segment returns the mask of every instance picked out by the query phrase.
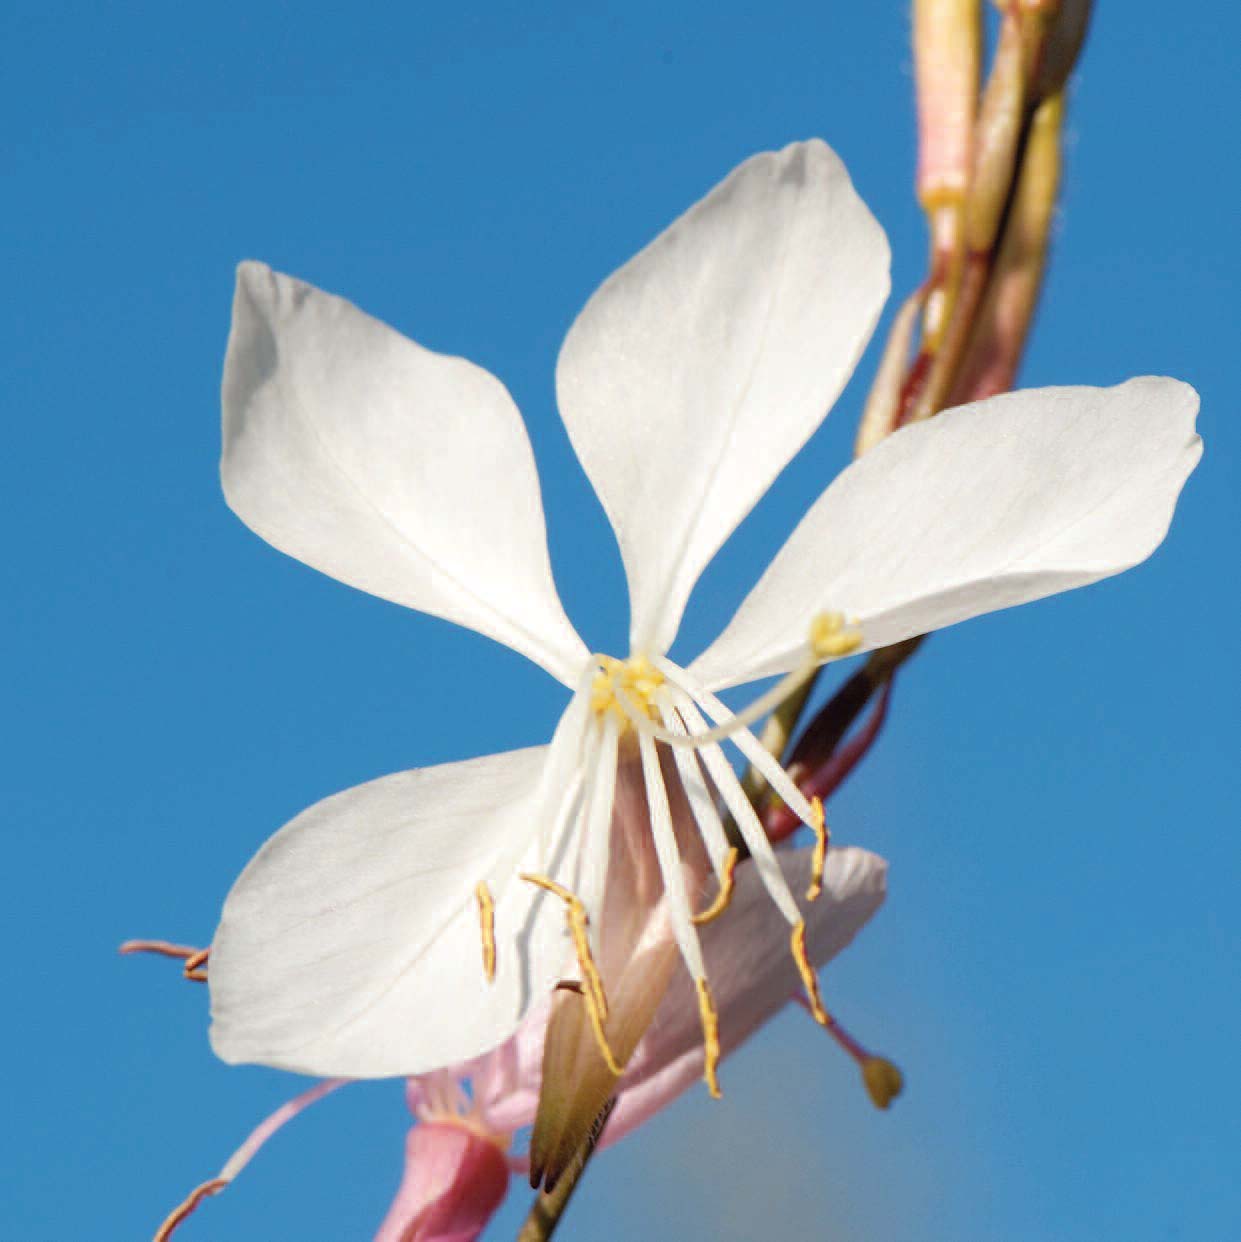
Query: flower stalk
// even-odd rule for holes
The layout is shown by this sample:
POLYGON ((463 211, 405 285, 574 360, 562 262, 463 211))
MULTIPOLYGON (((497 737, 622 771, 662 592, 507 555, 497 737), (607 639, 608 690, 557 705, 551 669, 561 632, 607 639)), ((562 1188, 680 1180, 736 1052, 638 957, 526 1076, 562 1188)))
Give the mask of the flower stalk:
MULTIPOLYGON (((996 0, 1002 20, 987 85, 978 91, 982 4, 955 0, 918 0, 913 11, 919 132, 917 195, 927 216, 931 245, 928 275, 896 314, 860 423, 854 452, 860 457, 900 426, 931 417, 942 409, 1007 391, 1013 384, 1038 303, 1060 185, 1067 81, 1084 41, 1093 0, 996 0)), ((847 731, 879 693, 888 694, 895 671, 921 644, 919 640, 872 654, 863 673, 844 686, 806 729, 787 762, 802 788, 819 796, 845 778, 834 759, 847 731)), ((814 685, 812 680, 768 722, 762 738, 776 755, 785 755, 814 685)), ((746 786, 763 802, 769 831, 792 831, 787 816, 753 773, 746 786)))
POLYGON ((542 1190, 537 1196, 517 1238, 517 1242, 545 1242, 552 1237, 579 1183, 589 1161, 597 1148, 605 1127, 617 1101, 613 1097, 600 1114, 587 1141, 551 1190, 542 1190))

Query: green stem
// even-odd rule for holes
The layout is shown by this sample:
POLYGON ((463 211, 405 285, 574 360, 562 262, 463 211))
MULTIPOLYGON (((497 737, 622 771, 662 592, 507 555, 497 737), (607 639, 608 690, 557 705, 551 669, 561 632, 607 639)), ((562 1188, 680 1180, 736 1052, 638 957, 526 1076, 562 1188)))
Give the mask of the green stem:
POLYGON ((550 1191, 541 1191, 535 1200, 515 1242, 545 1242, 552 1237, 597 1146, 616 1101, 612 1099, 605 1107, 595 1125, 589 1139, 550 1191))

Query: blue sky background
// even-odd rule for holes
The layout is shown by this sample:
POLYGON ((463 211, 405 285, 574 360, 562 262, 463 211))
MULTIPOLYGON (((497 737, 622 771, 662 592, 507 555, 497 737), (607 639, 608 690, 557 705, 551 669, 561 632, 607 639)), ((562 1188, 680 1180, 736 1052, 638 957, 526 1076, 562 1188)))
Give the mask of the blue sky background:
MULTIPOLYGON (((346 296, 434 348, 470 355, 505 379, 526 415, 542 475, 554 565, 568 609, 593 647, 622 648, 627 625, 618 557, 553 409, 552 367, 563 332, 596 283, 749 153, 817 133, 837 147, 892 240, 897 292, 919 279, 925 239, 915 201, 906 4, 567 4, 536 5, 8 4, 0 33, 6 181, 0 337, 6 405, 4 606, 6 863, 4 1237, 139 1240, 296 1085, 276 1072, 219 1066, 206 1045, 206 995, 158 962, 117 958, 113 946, 133 934, 206 942, 228 884, 263 838, 310 801, 379 773, 542 741, 562 704, 561 690, 533 666, 476 636, 349 590, 271 551, 229 514, 217 489, 218 385, 235 262, 255 256, 346 296)), ((1241 1235, 1237 812, 1238 437, 1235 56, 1241 17, 1222 4, 1179 18, 1156 0, 1101 6, 1073 100, 1066 203, 1025 383, 1111 383, 1137 373, 1172 373, 1199 387, 1207 451, 1163 549, 1139 571, 1092 589, 972 623, 934 639, 899 683, 889 731, 832 811, 836 834, 891 858, 890 904, 827 981, 837 1012, 906 1069, 908 1094, 885 1116, 872 1110, 846 1061, 806 1019, 790 1011, 725 1066, 723 1104, 695 1092, 593 1168, 564 1234, 579 1239, 792 1236, 885 1242, 1212 1241, 1241 1235)), ((406 1117, 396 1084, 366 1084, 334 1096, 287 1131, 183 1232, 193 1239, 363 1239, 380 1219, 399 1174, 406 1117)), ((709 637, 847 452, 874 350, 835 413, 705 578, 690 610, 683 652, 709 637)), ((528 1196, 516 1194, 491 1235, 512 1238, 528 1196)))

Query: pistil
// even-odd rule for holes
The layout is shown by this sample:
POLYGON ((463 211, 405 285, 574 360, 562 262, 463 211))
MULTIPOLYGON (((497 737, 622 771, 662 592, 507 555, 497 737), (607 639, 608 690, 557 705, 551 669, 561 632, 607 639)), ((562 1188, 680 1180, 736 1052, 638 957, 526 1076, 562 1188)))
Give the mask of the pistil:
MULTIPOLYGON (((903 1076, 899 1068, 887 1058, 870 1052, 862 1045, 833 1017, 829 1015, 825 1028, 835 1041, 858 1065, 866 1091, 877 1108, 885 1111, 904 1088, 903 1076)), ((809 1013, 814 1016, 810 1003, 801 997, 795 997, 796 1001, 809 1013)))

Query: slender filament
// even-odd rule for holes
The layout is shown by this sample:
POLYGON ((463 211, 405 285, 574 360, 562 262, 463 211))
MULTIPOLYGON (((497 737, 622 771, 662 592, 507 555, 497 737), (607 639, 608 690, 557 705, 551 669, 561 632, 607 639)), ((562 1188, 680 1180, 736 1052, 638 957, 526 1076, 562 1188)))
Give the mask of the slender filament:
MULTIPOLYGON (((779 762, 747 728, 733 727, 728 735, 743 755, 808 827, 811 823, 811 809, 809 803, 779 762)), ((675 685, 716 721, 732 726, 737 719, 719 699, 693 680, 686 672, 664 657, 655 663, 675 685)), ((696 745, 707 733, 704 720, 701 729, 696 725, 690 735, 696 745)))
MULTIPOLYGON (((733 818, 763 882, 773 900, 791 925, 801 920, 801 914, 763 826, 722 749, 718 744, 707 744, 699 753, 707 772, 733 818)), ((691 731, 706 723, 693 703, 687 697, 678 701, 677 706, 691 731)))
POLYGON ((702 977, 705 973, 699 940, 693 925, 692 912, 659 759, 654 738, 640 734, 638 739, 653 840, 666 896, 674 937, 692 977, 702 977))
MULTIPOLYGON (((601 737, 586 802, 585 830, 580 855, 576 886, 587 911, 602 911, 605 897, 611 838, 611 822, 614 803, 618 754, 618 744, 621 722, 614 713, 607 713, 600 722, 601 737)), ((597 954, 601 951, 598 939, 598 919, 589 924, 593 952, 597 954)))
MULTIPOLYGON (((684 790, 712 866, 722 886, 724 882, 725 868, 731 847, 712 793, 705 777, 697 755, 682 746, 671 750, 684 790)), ((661 716, 667 728, 682 737, 688 732, 684 721, 672 703, 660 703, 661 716)))
POLYGON ((704 1044, 704 1078, 714 1099, 720 1096, 717 1069, 720 1053, 717 1014, 706 977, 706 970, 688 894, 655 741, 648 735, 640 734, 638 739, 654 842, 659 863, 674 934, 683 959, 696 984, 704 1044))

